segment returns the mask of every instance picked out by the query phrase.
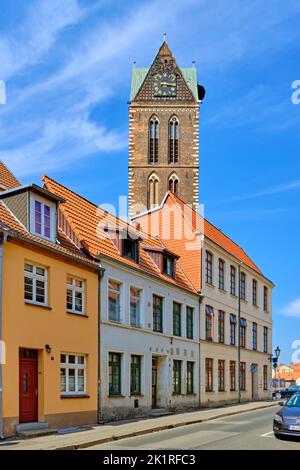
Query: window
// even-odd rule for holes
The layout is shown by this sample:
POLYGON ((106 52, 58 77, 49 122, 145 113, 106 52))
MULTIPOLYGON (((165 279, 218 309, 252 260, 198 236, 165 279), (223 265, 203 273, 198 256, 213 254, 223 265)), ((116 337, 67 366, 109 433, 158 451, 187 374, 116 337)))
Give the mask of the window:
POLYGON ((257 324, 255 323, 253 323, 252 330, 253 347, 253 350, 257 350, 257 324))
POLYGON ((178 195, 178 179, 176 175, 174 173, 169 179, 169 191, 170 191, 176 195, 178 195))
POLYGON ((268 390, 268 367, 269 366, 265 365, 263 367, 263 386, 264 390, 268 390))
POLYGON ((218 391, 220 392, 225 391, 225 361, 223 360, 219 360, 218 363, 218 391))
POLYGON ((225 327, 225 314, 223 311, 219 311, 218 318, 218 339, 219 343, 224 343, 225 327))
POLYGON ((225 286, 225 264, 224 260, 220 259, 219 260, 219 289, 224 290, 225 286))
POLYGON ((191 307, 187 306, 186 309, 186 330, 187 328, 186 334, 188 339, 193 339, 194 333, 193 334, 194 322, 194 309, 191 307))
POLYGON ((109 315, 109 320, 115 322, 121 322, 121 289, 122 285, 116 281, 114 281, 110 279, 109 282, 108 303, 109 315))
POLYGON ((187 394, 193 394, 194 392, 194 363, 189 361, 187 363, 187 394))
POLYGON ((80 395, 86 393, 86 355, 79 355, 62 353, 60 357, 61 366, 60 367, 60 385, 61 395, 80 395))
POLYGON ((245 391, 246 389, 246 364, 245 362, 241 362, 240 365, 240 389, 241 391, 245 391))
POLYGON ((67 294, 66 305, 67 311, 80 314, 84 314, 84 282, 81 280, 67 276, 67 294))
POLYGON ((206 251, 206 283, 210 284, 211 286, 213 283, 213 255, 208 251, 206 251))
POLYGON ((156 116, 154 116, 150 119, 149 124, 149 163, 153 164, 158 162, 158 154, 159 132, 159 124, 158 120, 156 116))
POLYGON ((131 358, 131 395, 140 395, 141 393, 141 357, 136 355, 132 355, 131 358))
POLYGON ((231 265, 230 268, 230 293, 235 296, 236 294, 236 269, 235 267, 231 265))
POLYGON ((25 263, 24 270, 24 296, 25 302, 46 306, 47 302, 47 271, 45 268, 27 263, 25 263))
POLYGON ((264 311, 266 311, 267 313, 268 309, 268 289, 265 285, 264 288, 264 311))
POLYGON ((117 353, 109 353, 109 395, 120 395, 121 393, 121 354, 117 353))
POLYGON ((159 196, 158 191, 158 185, 159 181, 157 176, 154 174, 152 174, 149 179, 148 182, 148 209, 150 209, 158 205, 159 196))
POLYGON ((241 272, 240 277, 240 292, 241 298, 242 300, 246 300, 246 274, 243 272, 241 272))
POLYGON ((236 362, 234 361, 230 361, 230 391, 235 391, 236 389, 236 362))
POLYGON ((153 295, 153 331, 158 332, 163 332, 163 300, 160 296, 153 295))
POLYGON ((181 336, 181 304, 177 303, 178 302, 173 302, 173 335, 177 336, 181 336))
POLYGON ((163 273, 171 277, 174 277, 175 272, 174 271, 174 261, 171 257, 163 255, 163 273))
POLYGON ((49 206, 40 201, 36 200, 34 202, 34 230, 35 234, 40 235, 47 238, 51 238, 51 210, 49 206))
POLYGON ((235 346, 236 342, 236 326, 237 320, 235 315, 231 314, 230 317, 230 344, 234 346, 235 346))
POLYGON ((212 392, 213 390, 213 359, 207 358, 206 359, 206 392, 212 392))
POLYGON ((246 346, 246 332, 247 322, 244 318, 240 318, 240 346, 243 348, 247 347, 246 346))
POLYGON ((123 242, 123 256, 128 259, 134 260, 134 261, 138 262, 138 242, 135 240, 128 239, 124 239, 123 242))
POLYGON ((257 306, 257 282, 254 278, 253 280, 252 291, 252 302, 254 306, 257 306))
POLYGON ((211 341, 213 341, 213 322, 214 312, 212 307, 208 306, 206 306, 206 340, 211 341))
POLYGON ((268 328, 266 327, 264 327, 263 332, 263 339, 264 349, 264 353, 267 353, 268 351, 268 328))
POLYGON ((178 163, 179 157, 179 124, 178 119, 174 116, 170 119, 169 126, 169 163, 178 163))
POLYGON ((173 393, 179 395, 177 394, 181 394, 181 377, 182 361, 176 360, 174 360, 173 363, 173 393))
POLYGON ((131 326, 138 327, 142 326, 141 325, 141 295, 142 291, 141 290, 134 287, 130 287, 130 322, 131 326))

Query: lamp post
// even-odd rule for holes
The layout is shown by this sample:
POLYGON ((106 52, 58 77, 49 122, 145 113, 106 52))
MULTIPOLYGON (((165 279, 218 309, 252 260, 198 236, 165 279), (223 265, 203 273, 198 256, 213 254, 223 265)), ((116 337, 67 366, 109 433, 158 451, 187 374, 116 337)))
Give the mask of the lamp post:
POLYGON ((275 377, 275 391, 276 393, 277 383, 276 374, 278 363, 278 359, 280 355, 281 351, 278 345, 277 347, 274 352, 275 352, 275 358, 276 360, 274 361, 275 377))

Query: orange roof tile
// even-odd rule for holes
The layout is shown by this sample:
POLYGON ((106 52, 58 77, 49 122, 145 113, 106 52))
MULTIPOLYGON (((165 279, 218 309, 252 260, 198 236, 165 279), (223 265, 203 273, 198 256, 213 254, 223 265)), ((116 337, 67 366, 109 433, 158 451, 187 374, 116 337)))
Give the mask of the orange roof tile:
POLYGON ((116 245, 105 229, 108 226, 114 227, 119 230, 123 230, 133 232, 137 237, 141 237, 145 245, 164 247, 164 244, 159 240, 149 236, 144 232, 101 209, 94 204, 47 176, 43 176, 42 179, 46 188, 55 194, 64 198, 66 202, 60 205, 60 209, 72 228, 76 236, 93 257, 101 256, 106 256, 123 264, 142 271, 150 275, 160 278, 167 282, 196 293, 195 289, 183 270, 180 262, 175 263, 177 267, 175 279, 161 273, 148 252, 141 244, 140 251, 140 260, 138 265, 135 261, 122 257, 116 245))
POLYGON ((161 206, 151 211, 134 217, 134 221, 140 224, 143 229, 149 232, 152 236, 158 235, 169 249, 177 252, 181 257, 180 261, 181 265, 197 290, 201 291, 201 256, 198 255, 201 248, 201 236, 202 234, 226 251, 261 275, 262 274, 260 270, 243 249, 221 231, 191 208, 180 199, 172 193, 168 192, 161 206), (181 234, 177 234, 180 230, 181 234))
POLYGON ((0 161, 0 186, 4 187, 0 187, 0 191, 2 191, 6 189, 12 189, 21 185, 21 184, 15 177, 2 161, 0 161))

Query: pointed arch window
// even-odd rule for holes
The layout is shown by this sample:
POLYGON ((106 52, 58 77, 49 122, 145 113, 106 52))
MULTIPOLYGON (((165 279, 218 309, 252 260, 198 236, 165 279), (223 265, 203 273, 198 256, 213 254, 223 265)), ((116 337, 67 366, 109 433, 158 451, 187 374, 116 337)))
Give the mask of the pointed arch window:
POLYGON ((159 182, 158 178, 156 174, 153 174, 149 177, 148 182, 148 209, 150 209, 158 205, 158 196, 159 198, 158 190, 158 186, 159 182))
POLYGON ((169 179, 168 187, 169 191, 170 191, 176 195, 178 195, 178 187, 179 183, 178 178, 176 174, 172 174, 169 179))
POLYGON ((152 116, 149 122, 149 163, 158 163, 159 135, 159 122, 157 117, 156 116, 152 116))
POLYGON ((173 116, 170 120, 169 123, 169 163, 178 163, 179 157, 179 122, 177 117, 173 116))

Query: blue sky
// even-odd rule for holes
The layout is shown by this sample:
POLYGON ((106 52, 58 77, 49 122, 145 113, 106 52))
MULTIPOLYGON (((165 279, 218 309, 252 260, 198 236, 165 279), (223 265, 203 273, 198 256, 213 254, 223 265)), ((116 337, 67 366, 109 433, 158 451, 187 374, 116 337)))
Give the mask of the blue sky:
POLYGON ((44 172, 98 203, 117 203, 119 194, 127 194, 128 122, 128 103, 132 63, 135 59, 138 66, 149 66, 162 41, 162 34, 166 30, 168 43, 180 66, 190 66, 195 59, 200 82, 206 87, 207 93, 200 115, 200 202, 205 204, 205 216, 236 240, 254 259, 266 275, 275 282, 274 299, 274 345, 282 348, 281 360, 290 361, 293 341, 300 340, 299 234, 300 230, 300 170, 299 147, 300 105, 291 104, 292 83, 300 78, 299 64, 300 44, 300 1, 294 0, 232 0, 132 1, 84 0, 15 0, 0 3, 0 79, 7 83, 7 105, 0 105, 0 157, 25 182, 36 180, 44 172))

